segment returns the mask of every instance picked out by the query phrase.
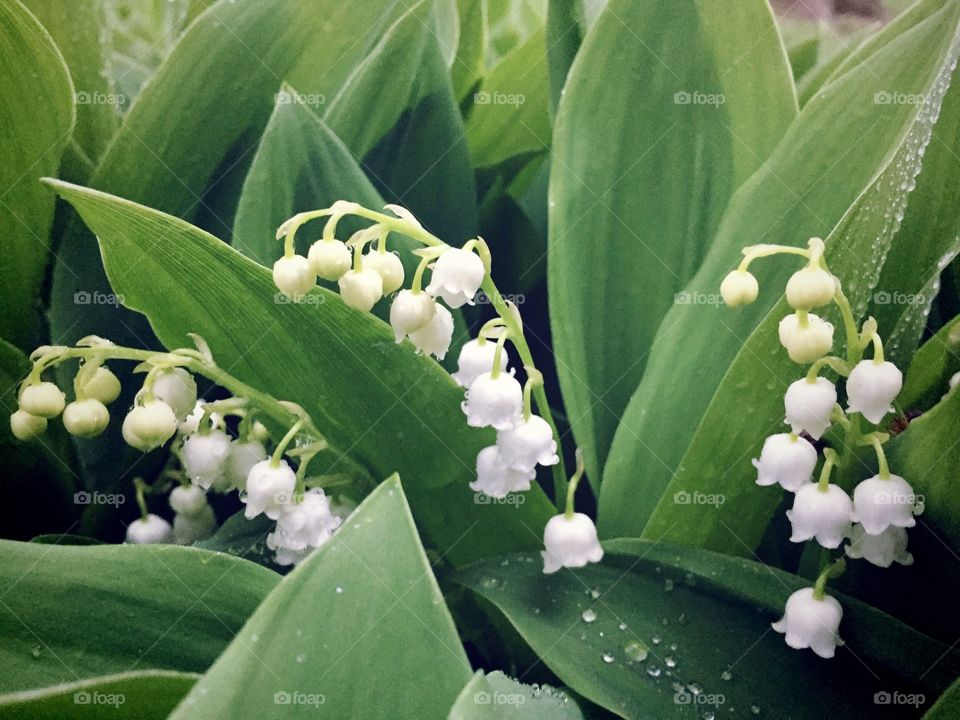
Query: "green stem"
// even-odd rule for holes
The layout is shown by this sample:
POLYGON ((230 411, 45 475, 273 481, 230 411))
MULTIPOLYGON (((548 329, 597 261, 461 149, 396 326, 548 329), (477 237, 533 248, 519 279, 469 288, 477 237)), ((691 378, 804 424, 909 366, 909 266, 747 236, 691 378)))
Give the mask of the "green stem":
POLYGON ((876 364, 882 364, 884 361, 884 352, 882 340, 879 334, 875 332, 872 337, 872 341, 874 346, 874 357, 873 359, 876 364))
POLYGON ((506 342, 510 336, 510 332, 504 331, 497 340, 493 361, 493 366, 491 372, 491 379, 498 379, 502 371, 502 359, 506 342))
POLYGON ((430 257, 423 257, 417 267, 411 285, 411 291, 415 294, 419 294, 422 290, 422 279, 424 272, 430 261, 430 257))
POLYGON ((136 497, 136 501, 141 512, 141 519, 146 520, 149 514, 147 505, 144 494, 147 488, 146 483, 138 476, 134 481, 136 497))
POLYGON ((826 493, 829 487, 830 477, 833 469, 837 463, 839 458, 836 452, 829 447, 824 450, 825 461, 821 471, 818 483, 819 490, 826 493))
POLYGON ((789 246, 773 244, 762 244, 743 248, 742 252, 744 257, 737 270, 746 271, 752 261, 759 258, 782 254, 798 255, 806 258, 810 258, 810 251, 806 249, 789 246))
POLYGON ((862 352, 860 348, 860 341, 859 331, 848 299, 840 287, 837 287, 834 297, 834 301, 840 309, 846 332, 847 354, 848 365, 853 368, 862 357, 862 352))
POLYGON ((877 456, 879 472, 878 473, 879 477, 886 480, 890 478, 890 473, 888 464, 883 446, 883 442, 889 437, 882 433, 874 432, 864 437, 864 441, 874 447, 877 456))
POLYGON ((271 466, 275 468, 279 467, 281 459, 287 447, 293 440, 302 428, 304 421, 301 419, 293 424, 279 443, 275 449, 271 459, 271 466))
POLYGON ((842 557, 832 563, 826 565, 822 570, 815 583, 813 594, 814 598, 818 600, 823 600, 825 596, 825 591, 828 580, 839 576, 844 572, 846 564, 844 558, 842 557))
POLYGON ((576 490, 583 475, 585 470, 585 466, 582 451, 577 447, 576 454, 577 465, 574 475, 571 477, 566 489, 565 506, 564 514, 567 519, 572 519, 575 512, 574 507, 574 498, 576 490))
POLYGON ((849 375, 850 369, 846 362, 841 358, 834 356, 826 356, 814 362, 808 371, 807 376, 807 381, 812 383, 816 381, 820 371, 825 367, 829 367, 835 371, 840 375, 845 377, 849 375))

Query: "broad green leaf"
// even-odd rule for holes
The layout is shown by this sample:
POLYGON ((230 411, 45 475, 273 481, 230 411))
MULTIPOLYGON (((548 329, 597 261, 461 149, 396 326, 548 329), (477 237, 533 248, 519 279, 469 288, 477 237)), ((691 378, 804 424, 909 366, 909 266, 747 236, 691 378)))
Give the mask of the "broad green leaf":
POLYGON ((660 0, 644 3, 616 0, 607 6, 586 38, 570 72, 556 120, 550 192, 549 284, 551 320, 561 388, 577 442, 585 454, 588 476, 596 489, 617 423, 644 370, 654 333, 681 289, 694 274, 707 251, 732 192, 768 157, 797 112, 789 66, 765 0, 660 0))
POLYGON ((99 677, 16 693, 0 697, 0 714, 9 720, 103 720, 164 720, 200 676, 196 674, 158 670, 148 670, 123 673, 99 677))
POLYGON ((243 511, 238 511, 225 520, 210 538, 193 543, 195 547, 224 553, 245 559, 273 569, 281 569, 274 565, 274 552, 266 546, 266 538, 276 525, 264 515, 251 520, 245 517, 243 511))
POLYGON ((718 717, 768 717, 804 719, 822 716, 873 719, 878 717, 873 694, 886 688, 935 694, 948 685, 960 667, 959 656, 948 647, 851 598, 837 596, 845 610, 839 633, 846 643, 829 662, 808 651, 791 650, 769 624, 781 617, 787 596, 810 582, 771 567, 709 552, 654 542, 621 540, 609 543, 602 564, 546 576, 539 556, 513 555, 503 561, 488 560, 458 573, 455 578, 497 606, 552 671, 577 693, 624 718, 677 717, 701 718, 711 711, 718 717))
POLYGON ((408 207, 426 227, 452 244, 459 244, 477 234, 477 214, 474 183, 463 123, 431 17, 436 14, 431 0, 422 0, 397 20, 367 57, 356 68, 323 113, 325 122, 362 163, 365 171, 385 200, 408 207))
POLYGON ((582 720, 583 716, 575 702, 564 693, 548 686, 537 686, 525 685, 498 671, 486 674, 479 670, 462 690, 448 716, 449 720, 582 720))
POLYGON ((822 50, 819 54, 816 64, 806 72, 797 85, 798 99, 801 107, 805 106, 825 83, 835 78, 835 72, 851 57, 857 56, 865 39, 876 32, 881 26, 877 23, 869 23, 840 38, 840 42, 828 50, 822 50))
POLYGON ((71 77, 76 99, 76 126, 73 133, 73 140, 84 160, 92 166, 102 153, 118 124, 119 117, 129 99, 116 93, 106 70, 106 49, 103 44, 104 28, 107 15, 104 0, 77 0, 67 3, 57 0, 27 0, 25 4, 51 35, 63 55, 71 77))
POLYGON ((465 99, 483 73, 484 69, 484 56, 487 39, 487 0, 457 0, 460 22, 460 33, 458 50, 451 69, 451 79, 456 98, 461 101, 465 99))
POLYGON ((570 68, 580 47, 585 30, 583 21, 582 0, 549 0, 546 25, 550 99, 549 108, 551 120, 555 115, 570 68))
POLYGON ((923 716, 923 720, 953 720, 960 716, 960 680, 956 680, 950 687, 923 716))
POLYGON ((123 294, 129 307, 147 315, 156 334, 169 347, 183 347, 192 331, 206 338, 218 363, 239 378, 279 398, 292 400, 304 406, 333 447, 347 453, 376 477, 399 471, 411 478, 406 491, 425 535, 455 564, 517 548, 530 548, 539 545, 539 532, 552 510, 540 490, 523 495, 522 505, 479 505, 467 485, 474 477, 475 454, 492 439, 490 433, 469 429, 460 409, 462 392, 438 363, 416 354, 410 344, 396 345, 391 329, 379 319, 347 307, 338 295, 317 287, 303 304, 278 303, 270 272, 210 235, 178 219, 119 198, 61 182, 51 182, 99 236, 104 259, 117 293, 123 294))
POLYGON ((905 376, 903 389, 898 397, 898 401, 906 410, 925 409, 937 403, 949 388, 949 380, 953 374, 960 371, 960 315, 949 322, 925 343, 921 346, 913 357, 905 376))
POLYGON ((546 0, 487 0, 488 42, 486 53, 486 67, 493 67, 512 50, 545 25, 547 6, 546 0))
POLYGON ((0 118, 0 233, 5 275, 0 297, 4 311, 0 317, 0 337, 24 349, 34 341, 39 317, 39 294, 50 251, 49 234, 53 223, 54 200, 37 182, 40 177, 56 174, 62 153, 70 140, 75 121, 74 91, 62 56, 48 33, 18 0, 13 0, 0 6, 0 94, 4 99, 4 108, 0 118))
POLYGON ((916 5, 906 26, 888 27, 897 37, 875 36, 878 52, 863 54, 863 65, 842 75, 806 106, 768 162, 735 194, 706 260, 681 296, 691 302, 672 307, 655 339, 644 377, 622 419, 606 467, 600 501, 600 531, 607 536, 661 536, 741 554, 754 546, 776 504, 777 496, 751 487, 750 457, 755 457, 765 435, 782 428, 782 392, 802 371, 788 360, 777 340, 776 324, 788 311, 780 293, 798 262, 781 258, 755 264, 762 291, 757 303, 734 311, 721 306, 717 292, 722 278, 736 264, 741 248, 761 241, 803 245, 810 236, 827 237, 829 260, 860 316, 864 311, 907 200, 950 76, 960 4, 929 1, 916 5), (723 506, 674 503, 675 493, 702 491, 727 497, 723 506), (924 94, 926 105, 877 104, 877 92, 924 94), (748 502, 735 500, 751 491, 748 502))
POLYGON ((174 546, 109 545, 81 547, 0 541, 0 575, 2 599, 0 606, 0 692, 11 692, 133 670, 160 669, 202 672, 216 659, 248 616, 280 579, 278 575, 257 565, 222 554, 174 546))
POLYGON ((279 716, 280 712, 307 717, 314 713, 332 717, 385 718, 436 718, 444 715, 471 674, 470 666, 420 541, 398 478, 394 476, 378 486, 326 545, 313 553, 268 596, 222 655, 179 706, 171 720, 218 717, 240 720, 279 716))
POLYGON ((792 18, 782 15, 777 18, 777 25, 786 50, 795 82, 799 81, 815 64, 821 47, 822 35, 828 31, 815 20, 792 18))
POLYGON ((515 156, 539 154, 549 150, 551 131, 547 108, 548 102, 548 66, 544 30, 533 35, 522 45, 514 49, 494 68, 484 76, 474 96, 474 104, 466 120, 467 136, 474 166, 489 167, 497 165, 515 156))

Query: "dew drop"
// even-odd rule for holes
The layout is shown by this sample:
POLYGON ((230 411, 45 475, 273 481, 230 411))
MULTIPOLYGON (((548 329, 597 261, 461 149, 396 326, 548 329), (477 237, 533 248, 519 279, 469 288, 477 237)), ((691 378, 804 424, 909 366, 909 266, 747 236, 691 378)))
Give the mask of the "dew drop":
POLYGON ((602 656, 603 661, 608 664, 614 663, 615 659, 615 658, 612 654, 608 653, 604 653, 602 656))
POLYGON ((658 635, 654 635, 651 639, 654 645, 658 645, 662 642, 662 638, 658 635))
POLYGON ((725 681, 730 681, 732 678, 732 673, 728 670, 726 670, 721 673, 721 679, 725 681))
POLYGON ((674 581, 671 579, 666 579, 664 582, 664 592, 671 592, 674 588, 674 581))
POLYGON ((651 677, 656 678, 661 675, 661 671, 659 667, 652 665, 647 668, 647 674, 651 677))
POLYGON ((336 586, 335 589, 335 593, 338 594, 338 595, 343 593, 343 587, 341 586, 336 586))
POLYGON ((667 657, 664 661, 665 665, 669 668, 675 668, 677 664, 677 661, 672 657, 667 657))
POLYGON ((298 654, 296 657, 296 662, 299 663, 303 663, 305 660, 305 655, 303 654, 298 654))
POLYGON ((595 621, 597 617, 596 613, 593 609, 589 608, 584 610, 581 617, 584 622, 591 623, 595 621))
POLYGON ((641 662, 647 658, 649 650, 642 642, 636 641, 629 641, 623 649, 629 660, 636 662, 641 662))
POLYGON ((761 708, 757 705, 755 704, 750 707, 751 714, 755 715, 759 715, 761 711, 761 708))

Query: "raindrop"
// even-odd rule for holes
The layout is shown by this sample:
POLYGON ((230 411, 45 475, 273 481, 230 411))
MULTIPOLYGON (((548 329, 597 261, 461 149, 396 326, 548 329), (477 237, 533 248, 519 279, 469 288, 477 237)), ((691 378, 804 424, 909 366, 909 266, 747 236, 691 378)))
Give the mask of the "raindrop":
POLYGON ((730 681, 732 678, 732 674, 729 670, 725 670, 721 675, 721 679, 725 681, 730 681))
POLYGON ((642 662, 648 656, 649 650, 644 644, 638 641, 630 641, 625 645, 624 650, 629 660, 636 662, 642 662))
POLYGON ((298 654, 296 657, 296 662, 299 663, 303 663, 305 660, 305 655, 303 654, 298 654))
POLYGON ((594 599, 598 599, 601 595, 601 591, 597 588, 593 588, 590 592, 590 596, 594 599))
POLYGON ((591 623, 595 621, 597 617, 596 613, 593 609, 589 608, 584 610, 581 617, 584 622, 591 623))
POLYGON ((604 653, 602 656, 603 661, 608 664, 610 664, 614 662, 615 658, 612 654, 608 653, 604 653))
POLYGON ((499 578, 491 576, 487 576, 481 580, 481 584, 484 588, 493 589, 501 587, 501 582, 499 578))
POLYGON ((624 631, 628 628, 627 627, 626 623, 621 622, 620 624, 619 622, 618 628, 619 630, 624 631))
POLYGON ((664 592, 671 592, 674 588, 674 581, 671 579, 666 579, 664 582, 664 592))
POLYGON ((647 674, 651 677, 656 678, 661 675, 661 671, 659 667, 652 665, 647 668, 647 674))
POLYGON ((36 645, 32 650, 31 653, 34 658, 36 658, 40 657, 42 651, 40 645, 36 645))
POLYGON ((658 645, 662 642, 662 638, 658 635, 654 635, 651 639, 654 645, 658 645))
POLYGON ((761 711, 760 707, 758 705, 754 704, 755 705, 752 705, 750 709, 752 714, 755 715, 759 715, 761 711))
POLYGON ((667 657, 664 661, 665 665, 669 668, 675 668, 677 664, 677 661, 672 657, 667 657))
POLYGON ((338 595, 343 593, 343 587, 341 586, 336 586, 335 591, 338 595))

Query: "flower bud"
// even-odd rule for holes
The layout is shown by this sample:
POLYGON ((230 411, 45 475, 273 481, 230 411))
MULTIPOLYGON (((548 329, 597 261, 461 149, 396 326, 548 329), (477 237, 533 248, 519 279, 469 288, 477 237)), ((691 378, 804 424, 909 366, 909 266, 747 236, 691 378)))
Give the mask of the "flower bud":
POLYGON ((473 304, 473 299, 484 279, 486 272, 482 261, 478 255, 468 250, 451 248, 438 257, 434 265, 430 283, 426 290, 435 297, 440 297, 452 308, 458 308, 465 304, 473 304))
POLYGON ((173 541, 173 531, 169 522, 154 514, 149 514, 144 518, 136 520, 129 525, 126 532, 126 542, 133 544, 152 544, 169 543, 173 541))
POLYGON ((544 562, 544 574, 552 574, 562 567, 573 568, 582 567, 589 563, 596 563, 602 559, 604 552, 599 542, 595 525, 588 515, 575 513, 569 518, 564 514, 556 515, 549 520, 544 531, 544 540, 545 550, 541 552, 544 562))
POLYGON ((482 449, 478 454, 476 461, 477 480, 470 484, 470 488, 476 492, 480 492, 492 498, 502 498, 512 492, 523 492, 529 490, 531 481, 535 478, 535 472, 531 470, 516 470, 505 463, 497 446, 493 445, 482 449))
POLYGON ((449 310, 435 302, 435 312, 433 317, 427 325, 409 334, 409 339, 417 348, 420 352, 426 355, 434 355, 437 360, 443 360, 450 346, 454 330, 454 320, 449 310))
POLYGON ((262 461, 267 457, 265 448, 262 442, 255 440, 243 442, 238 439, 232 441, 230 453, 226 463, 226 467, 222 483, 214 483, 214 489, 220 492, 227 492, 233 489, 244 490, 246 483, 246 479, 254 465, 262 461))
POLYGON ((121 391, 121 383, 114 373, 106 367, 100 365, 91 375, 83 386, 82 391, 84 397, 95 399, 106 405, 112 403, 119 395, 121 391))
POLYGON ((202 511, 208 504, 206 494, 202 488, 196 485, 191 484, 189 485, 179 485, 172 490, 168 500, 171 508, 175 513, 185 515, 196 515, 202 511))
POLYGON ((307 258, 297 255, 290 257, 282 257, 273 264, 273 280, 279 291, 290 297, 298 297, 307 293, 316 285, 316 277, 307 258))
POLYGON ((557 446, 551 426, 541 417, 533 415, 528 419, 522 421, 514 428, 497 432, 497 445, 502 459, 509 467, 522 472, 529 472, 534 470, 537 464, 548 466, 558 464, 557 446))
POLYGON ((796 381, 789 386, 784 399, 787 424, 791 425, 794 433, 807 432, 815 441, 819 439, 831 423, 830 416, 836 404, 837 398, 835 385, 824 378, 818 376, 813 383, 804 378, 796 381))
POLYGON ((794 310, 808 310, 820 307, 830 303, 836 293, 836 280, 832 274, 820 267, 811 267, 807 266, 793 274, 786 285, 786 297, 789 304, 794 310))
POLYGON ((332 281, 338 280, 342 275, 350 269, 353 260, 351 251, 342 241, 331 239, 327 240, 321 239, 311 245, 308 252, 308 260, 311 271, 316 275, 325 280, 332 281))
POLYGON ((863 559, 872 564, 884 568, 888 568, 895 562, 905 566, 913 564, 915 558, 907 551, 908 539, 906 528, 890 526, 880 534, 872 535, 866 532, 862 525, 854 524, 849 535, 850 543, 844 547, 847 557, 854 559, 863 559))
POLYGON ((373 250, 365 254, 363 258, 363 266, 374 270, 382 277, 382 294, 390 294, 397 291, 403 286, 404 278, 404 268, 400 259, 396 254, 384 251, 373 250))
POLYGON ((393 329, 397 343, 401 343, 405 336, 426 326, 434 317, 437 305, 431 296, 424 292, 415 293, 410 290, 401 290, 392 302, 390 310, 390 322, 393 329))
POLYGON ((47 419, 42 417, 32 415, 22 410, 18 410, 10 416, 10 425, 12 433, 18 440, 26 442, 34 439, 43 434, 46 430, 48 423, 47 419))
POLYGON ((780 433, 766 438, 759 459, 755 459, 751 462, 758 471, 757 484, 763 486, 778 484, 785 490, 795 492, 810 482, 817 462, 817 452, 813 445, 805 439, 790 433, 780 433))
POLYGON ((726 305, 730 307, 736 307, 753 303, 758 296, 759 288, 757 279, 747 270, 734 270, 727 274, 721 284, 720 289, 721 295, 726 305))
POLYGON ((190 515, 184 514, 176 514, 173 523, 173 541, 179 545, 191 545, 195 542, 209 538, 217 527, 216 519, 212 508, 207 504, 195 514, 190 515))
POLYGON ((364 312, 369 312, 381 298, 383 294, 383 280, 378 272, 370 268, 365 268, 361 270, 349 270, 338 281, 341 297, 347 305, 364 312))
MULTIPOLYGON (((205 412, 206 400, 197 400, 194 406, 188 415, 180 421, 178 429, 181 434, 188 435, 198 432, 201 420, 205 412)), ((224 419, 219 413, 211 412, 209 418, 211 427, 221 429, 225 427, 224 419)))
POLYGON ((793 531, 790 540, 794 542, 803 542, 815 538, 822 547, 832 549, 839 547, 850 530, 852 504, 849 496, 838 485, 828 484, 825 490, 817 483, 811 482, 799 488, 795 495, 792 509, 787 511, 787 516, 791 523, 793 531))
MULTIPOLYGON (((468 388, 478 376, 492 371, 496 354, 496 343, 486 340, 481 344, 479 338, 465 343, 461 349, 458 361, 458 371, 452 375, 455 381, 463 388, 468 388)), ((500 358, 500 371, 507 372, 508 361, 507 352, 502 352, 500 358)))
POLYGON ((188 371, 180 367, 174 367, 157 372, 153 380, 152 391, 154 397, 166 403, 173 411, 178 421, 182 421, 194 410, 197 400, 197 386, 194 378, 188 371))
POLYGON ((859 412, 873 424, 878 424, 887 413, 894 410, 892 403, 902 388, 903 378, 901 371, 891 362, 878 363, 873 360, 863 360, 854 367, 847 380, 846 387, 848 398, 848 412, 859 412))
POLYGON ((105 430, 109 423, 110 417, 107 407, 99 400, 89 398, 73 401, 66 406, 63 413, 63 423, 67 431, 74 436, 87 438, 98 436, 105 430))
POLYGON ((836 599, 828 595, 817 599, 813 588, 804 588, 793 593, 787 601, 783 618, 772 624, 773 630, 784 635, 787 645, 795 649, 804 649, 809 648, 819 656, 825 658, 833 658, 837 645, 842 645, 839 635, 839 627, 843 613, 842 607, 836 599))
POLYGON ((122 427, 122 433, 125 441, 131 446, 144 452, 148 452, 162 445, 173 436, 177 428, 177 420, 172 408, 161 400, 155 399, 142 405, 134 407, 125 417, 122 427))
POLYGON ((923 504, 913 490, 911 485, 901 476, 891 475, 885 479, 876 475, 859 483, 854 490, 852 520, 861 524, 868 534, 879 535, 891 527, 912 528, 916 523, 914 516, 923 513, 923 504))
POLYGON ((462 404, 462 408, 467 417, 468 424, 472 427, 486 427, 491 426, 498 430, 507 430, 517 425, 522 418, 522 388, 519 382, 509 374, 502 373, 495 379, 491 373, 484 373, 476 378, 466 393, 466 399, 462 404))
POLYGON ((295 473, 286 462, 281 460, 277 466, 273 466, 271 458, 258 463, 252 467, 246 480, 246 491, 240 500, 246 504, 244 514, 247 519, 251 519, 263 513, 269 518, 275 520, 279 517, 285 506, 292 501, 296 482, 295 473))
POLYGON ((779 325, 779 336, 781 344, 787 349, 790 359, 799 364, 808 364, 816 361, 828 353, 833 345, 833 325, 812 314, 808 314, 804 321, 794 313, 783 318, 779 325))
POLYGON ((55 418, 61 414, 65 406, 65 395, 56 384, 49 382, 41 382, 36 384, 26 386, 22 391, 19 398, 19 408, 32 415, 48 419, 55 418))
POLYGON ((206 491, 223 476, 226 468, 226 462, 231 450, 231 438, 222 430, 214 429, 204 434, 194 434, 187 437, 183 445, 182 459, 184 470, 190 479, 206 491))

